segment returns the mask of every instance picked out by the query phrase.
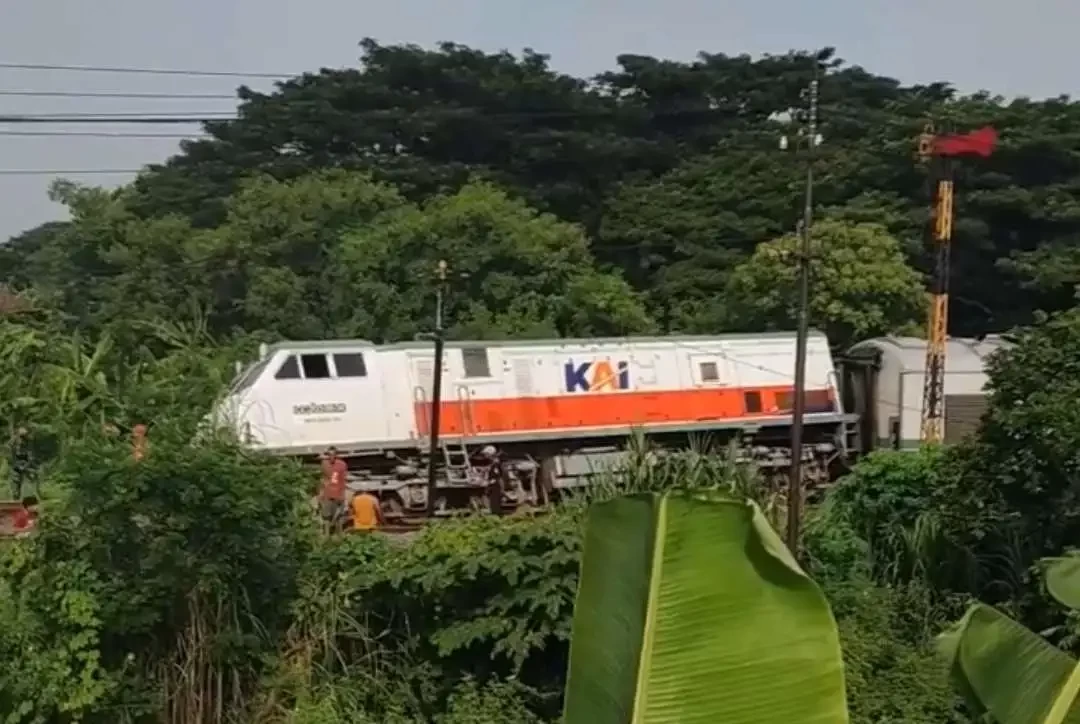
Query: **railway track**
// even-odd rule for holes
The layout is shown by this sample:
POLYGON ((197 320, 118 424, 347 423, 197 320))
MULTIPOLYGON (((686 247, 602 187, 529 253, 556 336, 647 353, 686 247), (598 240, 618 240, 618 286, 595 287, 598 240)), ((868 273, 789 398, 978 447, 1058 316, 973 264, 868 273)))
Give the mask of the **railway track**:
MULTIPOLYGON (((377 530, 382 533, 389 535, 404 535, 412 533, 417 533, 432 523, 472 517, 479 513, 463 512, 453 515, 431 516, 407 516, 395 519, 381 526, 377 530)), ((508 510, 504 511, 504 517, 511 520, 535 517, 549 513, 549 508, 544 507, 540 508, 529 508, 522 510, 508 510)))

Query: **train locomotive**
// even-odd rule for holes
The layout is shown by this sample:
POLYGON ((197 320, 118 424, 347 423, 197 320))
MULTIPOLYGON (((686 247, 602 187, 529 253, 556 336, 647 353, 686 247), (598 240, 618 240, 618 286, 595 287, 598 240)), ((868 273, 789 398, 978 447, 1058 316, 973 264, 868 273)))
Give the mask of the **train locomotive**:
MULTIPOLYGON (((481 500, 489 483, 474 465, 475 453, 497 451, 504 506, 538 503, 611 472, 625 458, 629 437, 640 433, 658 450, 684 449, 698 435, 713 443, 736 439, 741 457, 754 463, 766 478, 783 476, 790 465, 795 335, 791 333, 480 342, 447 341, 442 368, 436 514, 448 514, 481 500)), ((242 370, 212 415, 214 423, 236 432, 248 446, 273 454, 312 460, 332 446, 349 464, 351 489, 375 492, 390 517, 420 514, 428 510, 427 459, 431 438, 434 350, 429 342, 378 345, 362 340, 284 342, 261 348, 259 360, 242 370)), ((808 339, 803 456, 808 486, 822 485, 840 473, 852 458, 896 437, 897 447, 913 416, 900 382, 912 372, 887 363, 894 340, 872 340, 856 346, 849 357, 835 364, 827 337, 814 331, 808 339)))

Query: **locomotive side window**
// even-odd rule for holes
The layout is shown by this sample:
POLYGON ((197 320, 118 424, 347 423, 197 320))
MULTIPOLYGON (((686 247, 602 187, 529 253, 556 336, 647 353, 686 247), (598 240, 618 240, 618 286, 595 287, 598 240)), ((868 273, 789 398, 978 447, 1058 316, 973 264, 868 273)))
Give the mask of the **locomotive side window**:
POLYGON ((491 376, 487 348, 483 347, 476 347, 474 348, 463 348, 461 351, 464 370, 466 378, 486 378, 491 376))
POLYGON ((300 368, 296 355, 290 355, 284 362, 275 374, 275 379, 300 379, 300 368))
POLYGON ((341 353, 339 354, 334 354, 334 363, 338 377, 366 377, 366 365, 362 353, 341 353))
POLYGON ((702 362, 699 366, 701 377, 701 381, 704 383, 713 383, 718 382, 720 378, 717 362, 702 362))
POLYGON ((301 363, 305 379, 322 379, 331 377, 327 357, 325 354, 306 354, 301 356, 301 363))
POLYGON ((757 414, 763 411, 761 393, 758 391, 749 391, 744 393, 744 403, 747 414, 757 414))

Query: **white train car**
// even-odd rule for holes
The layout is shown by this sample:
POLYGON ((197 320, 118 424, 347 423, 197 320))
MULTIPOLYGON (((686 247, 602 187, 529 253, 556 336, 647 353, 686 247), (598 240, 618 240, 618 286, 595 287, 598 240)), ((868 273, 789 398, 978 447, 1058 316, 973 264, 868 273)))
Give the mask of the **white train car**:
MULTIPOLYGON (((672 446, 684 445, 688 434, 729 435, 740 432, 760 455, 787 463, 792 411, 795 335, 786 333, 736 335, 447 343, 443 362, 440 434, 446 448, 446 468, 452 468, 451 451, 461 459, 471 448, 494 445, 521 470, 539 466, 546 484, 568 484, 595 469, 597 461, 619 450, 633 430, 672 446)), ((334 445, 364 481, 405 510, 427 506, 420 461, 429 444, 434 353, 430 342, 377 345, 361 340, 284 342, 264 349, 261 359, 240 375, 217 410, 217 419, 242 434, 252 446, 275 454, 310 457, 334 445)), ((827 338, 814 332, 808 343, 806 417, 808 448, 831 454, 843 447, 843 426, 852 421, 842 408, 827 338)), ((455 476, 448 469, 443 484, 454 488, 455 476)))
MULTIPOLYGON (((925 379, 926 340, 912 337, 882 337, 865 340, 851 347, 845 356, 844 368, 859 371, 857 375, 847 374, 845 386, 851 390, 846 397, 850 408, 859 414, 858 447, 864 453, 876 448, 917 449, 920 444, 922 407, 925 379)), ((987 361, 991 355, 1008 344, 1002 337, 993 335, 981 339, 951 338, 947 339, 943 407, 945 444, 957 443, 975 431, 986 408, 987 361)))

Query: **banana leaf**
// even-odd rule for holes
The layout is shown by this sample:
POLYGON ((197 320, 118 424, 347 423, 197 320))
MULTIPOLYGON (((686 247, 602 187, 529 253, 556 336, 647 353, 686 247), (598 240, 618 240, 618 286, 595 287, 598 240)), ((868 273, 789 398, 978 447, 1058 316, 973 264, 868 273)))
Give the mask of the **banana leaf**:
POLYGON ((1017 622, 989 606, 980 603, 972 605, 963 618, 939 638, 939 648, 950 663, 950 674, 957 688, 977 713, 989 713, 998 724, 1047 724, 1064 722, 1080 724, 1080 706, 1075 701, 1077 680, 1072 677, 1076 663, 1072 658, 1017 622), (1060 696, 1062 700, 1053 716, 1052 711, 1060 696))
POLYGON ((744 724, 845 724, 848 720, 841 653, 835 622, 821 590, 802 571, 755 504, 686 493, 634 495, 595 505, 589 512, 581 578, 574 614, 564 720, 567 724, 744 724))
POLYGON ((1067 607, 1074 610, 1080 610, 1080 556, 1073 554, 1061 557, 1044 558, 1040 562, 1048 592, 1058 601, 1067 607))

